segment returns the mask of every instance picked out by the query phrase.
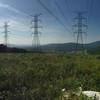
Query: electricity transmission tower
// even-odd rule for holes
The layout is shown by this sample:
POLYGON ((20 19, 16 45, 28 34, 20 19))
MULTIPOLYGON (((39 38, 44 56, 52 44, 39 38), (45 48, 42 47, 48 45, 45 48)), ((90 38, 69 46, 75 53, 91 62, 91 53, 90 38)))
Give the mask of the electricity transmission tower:
POLYGON ((85 12, 76 12, 77 16, 74 18, 74 22, 75 24, 73 26, 75 30, 74 29, 74 33, 76 37, 76 43, 75 50, 76 52, 81 51, 85 52, 84 51, 85 49, 84 42, 85 42, 84 39, 85 41, 84 36, 86 35, 87 31, 87 26, 88 28, 87 24, 87 20, 86 16, 85 18, 83 14, 87 13, 85 12))
POLYGON ((4 33, 3 31, 4 35, 4 44, 7 48, 8 46, 8 33, 11 31, 8 31, 8 26, 9 28, 8 22, 5 22, 3 28, 4 26, 4 33))
POLYGON ((39 20, 40 22, 39 16, 43 15, 41 13, 39 14, 35 14, 37 15, 33 16, 33 19, 31 23, 32 23, 32 27, 30 28, 34 29, 34 32, 32 32, 33 37, 32 44, 33 50, 36 52, 40 52, 41 51, 40 44, 40 40, 39 36, 40 32, 39 33, 39 28, 42 28, 40 27, 39 26, 39 20))

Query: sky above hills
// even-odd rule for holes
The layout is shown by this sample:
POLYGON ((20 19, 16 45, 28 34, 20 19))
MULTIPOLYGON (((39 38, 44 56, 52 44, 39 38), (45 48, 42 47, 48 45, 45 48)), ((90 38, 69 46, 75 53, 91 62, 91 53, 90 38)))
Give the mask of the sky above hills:
POLYGON ((11 44, 31 44, 32 40, 32 36, 31 34, 32 32, 30 26, 31 28, 31 19, 32 21, 31 15, 33 15, 34 17, 35 14, 42 13, 41 17, 40 15, 41 22, 39 23, 43 28, 40 29, 41 32, 40 37, 41 44, 56 43, 74 42, 75 41, 72 29, 73 19, 76 15, 75 11, 87 11, 87 13, 83 15, 88 17, 88 26, 87 41, 85 37, 84 41, 91 42, 100 40, 100 27, 99 29, 100 23, 100 10, 99 12, 100 6, 100 0, 41 0, 44 5, 45 5, 47 9, 43 8, 43 6, 37 1, 39 0, 0 0, 0 34, 1 32, 0 39, 0 43, 3 43, 4 41, 4 34, 3 32, 4 30, 3 26, 5 21, 7 21, 9 24, 9 36, 8 36, 10 45, 11 44), (49 11, 49 12, 47 11, 48 9, 49 11), (57 19, 58 19, 60 20, 58 21, 57 19), (54 17, 58 17, 56 18, 54 17))

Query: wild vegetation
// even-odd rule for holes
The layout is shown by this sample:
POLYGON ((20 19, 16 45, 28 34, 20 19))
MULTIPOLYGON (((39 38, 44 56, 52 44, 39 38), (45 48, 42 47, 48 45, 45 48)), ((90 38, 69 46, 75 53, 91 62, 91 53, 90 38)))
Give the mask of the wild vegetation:
MULTIPOLYGON (((61 92, 62 89, 64 88, 69 91, 75 91, 78 87, 82 86, 83 90, 87 90, 100 91, 100 55, 86 55, 62 54, 42 54, 22 53, 18 53, 10 54, 12 53, 7 53, 5 54, 0 54, 0 96, 1 100, 61 100, 60 98, 62 93, 61 92)), ((87 98, 82 96, 78 99, 78 97, 72 97, 71 96, 72 100, 90 100, 89 98, 85 99, 87 98)))

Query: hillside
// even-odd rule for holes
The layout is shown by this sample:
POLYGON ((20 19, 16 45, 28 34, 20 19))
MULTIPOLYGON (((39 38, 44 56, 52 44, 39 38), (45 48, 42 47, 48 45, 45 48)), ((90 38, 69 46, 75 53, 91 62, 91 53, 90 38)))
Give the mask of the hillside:
POLYGON ((22 48, 12 47, 8 47, 2 44, 0 44, 0 50, 1 54, 3 52, 10 52, 14 53, 19 52, 19 53, 22 52, 26 52, 28 51, 22 48))
MULTIPOLYGON (((76 43, 61 43, 59 44, 51 44, 43 45, 41 46, 41 50, 44 52, 71 52, 75 50, 76 43)), ((92 43, 86 44, 84 44, 84 47, 90 52, 95 52, 98 48, 99 46, 100 48, 100 41, 97 41, 92 43)), ((16 45, 10 44, 10 46, 11 48, 16 47, 17 49, 20 48, 18 49, 23 49, 28 51, 32 51, 32 46, 28 45, 16 45)), ((81 43, 79 46, 80 49, 81 45, 81 43)))
MULTIPOLYGON (((75 50, 76 43, 63 43, 61 44, 54 44, 42 45, 41 47, 43 51, 48 52, 71 52, 75 50)), ((99 46, 100 48, 100 41, 97 41, 92 43, 86 44, 84 44, 84 46, 89 52, 93 51, 92 52, 94 51, 95 53, 95 51, 99 46)), ((31 46, 25 46, 24 48, 29 49, 27 50, 31 50, 31 46)), ((79 44, 79 48, 81 48, 81 44, 79 44)))
MULTIPOLYGON (((63 96, 61 91, 64 87, 67 91, 76 91, 78 87, 82 86, 83 90, 89 90, 96 91, 100 91, 100 56, 90 55, 75 55, 69 54, 71 55, 65 54, 44 54, 20 53, 10 54, 12 53, 6 54, 2 54, 4 53, 0 54, 0 100, 63 100, 59 97, 63 96)), ((72 96, 70 99, 71 100, 92 100, 90 99, 86 99, 82 97, 78 97, 75 99, 76 98, 72 96)))
MULTIPOLYGON (((43 46, 42 47, 43 50, 46 51, 53 51, 58 52, 56 51, 61 52, 67 52, 65 51, 69 52, 73 52, 71 51, 75 50, 76 43, 65 43, 63 44, 51 44, 43 46)), ((84 44, 84 46, 87 50, 92 51, 90 50, 95 51, 100 45, 100 41, 96 41, 98 42, 88 43, 90 44, 84 44)), ((81 45, 81 43, 79 46, 80 49, 81 45)))

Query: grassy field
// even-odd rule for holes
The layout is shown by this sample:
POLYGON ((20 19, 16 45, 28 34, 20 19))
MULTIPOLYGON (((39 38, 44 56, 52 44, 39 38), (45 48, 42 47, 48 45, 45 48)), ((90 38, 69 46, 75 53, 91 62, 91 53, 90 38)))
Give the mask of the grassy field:
MULTIPOLYGON (((16 53, 12 54, 0 54, 0 100, 62 100, 58 97, 60 97, 62 88, 66 88, 66 90, 73 91, 79 87, 82 86, 83 90, 87 90, 100 91, 100 55, 82 55, 62 54, 44 54, 20 53, 16 53)), ((79 99, 80 100, 90 100, 88 99, 79 99)), ((79 100, 77 99, 75 99, 75 100, 79 100)))

